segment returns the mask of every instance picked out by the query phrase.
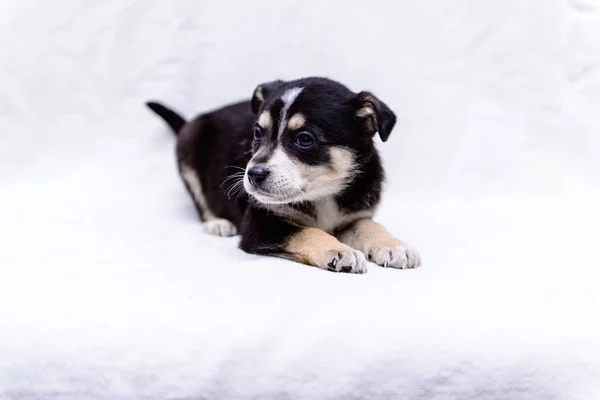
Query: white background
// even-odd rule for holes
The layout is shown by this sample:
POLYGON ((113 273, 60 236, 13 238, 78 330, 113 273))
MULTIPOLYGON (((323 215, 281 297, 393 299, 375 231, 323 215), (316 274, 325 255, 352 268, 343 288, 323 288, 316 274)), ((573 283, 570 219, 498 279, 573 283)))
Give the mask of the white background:
POLYGON ((83 390, 89 397, 232 398, 257 395, 266 398, 302 393, 305 398, 379 397, 419 399, 598 399, 600 376, 598 239, 600 186, 600 4, 593 0, 492 0, 323 1, 93 0, 67 1, 4 0, 0 12, 0 398, 81 398, 83 390), (173 139, 162 122, 142 107, 148 98, 163 100, 188 116, 250 95, 257 83, 277 78, 288 79, 309 75, 327 75, 357 90, 372 90, 398 114, 398 123, 387 144, 379 143, 390 179, 378 219, 422 252, 425 267, 418 271, 385 271, 372 267, 365 277, 347 277, 285 262, 248 256, 236 250, 236 240, 204 237, 174 168, 173 139))

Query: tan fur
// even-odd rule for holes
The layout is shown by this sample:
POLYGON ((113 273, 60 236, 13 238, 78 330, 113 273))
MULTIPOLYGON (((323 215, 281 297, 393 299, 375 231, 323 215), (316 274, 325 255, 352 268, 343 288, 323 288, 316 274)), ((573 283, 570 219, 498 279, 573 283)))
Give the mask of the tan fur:
POLYGON ((369 219, 363 219, 355 222, 354 224, 338 235, 340 241, 360 251, 366 255, 368 260, 384 267, 397 268, 401 269, 408 268, 418 268, 421 264, 421 259, 419 254, 415 249, 394 237, 381 225, 369 219))
MULTIPOLYGON (((332 165, 324 165, 314 166, 303 163, 291 157, 279 146, 272 153, 267 163, 274 180, 264 189, 286 195, 285 199, 271 199, 261 198, 260 194, 252 193, 252 187, 244 181, 245 189, 263 203, 276 203, 298 201, 316 201, 340 192, 344 189, 353 176, 354 168, 354 154, 350 150, 340 147, 334 147, 330 149, 332 165)), ((260 149, 249 162, 248 168, 254 166, 253 160, 264 156, 263 151, 270 151, 267 149, 260 149)))
POLYGON ((362 253, 340 242, 333 236, 317 228, 304 228, 289 239, 286 248, 287 254, 281 256, 291 260, 329 270, 356 273, 363 273, 367 272, 367 261, 362 253))
POLYGON ((204 221, 208 221, 216 219, 215 215, 213 213, 208 206, 206 199, 204 195, 201 183, 199 177, 194 169, 182 163, 180 166, 181 175, 184 180, 192 193, 192 197, 194 201, 199 209, 201 214, 201 219, 204 221))
POLYGON ((268 130, 269 132, 272 128, 272 124, 273 124, 272 118, 270 112, 265 110, 260 115, 258 119, 258 123, 264 130, 268 130))
POLYGON ((293 167, 300 171, 300 177, 305 180, 308 184, 313 181, 323 182, 327 183, 337 181, 344 180, 351 177, 351 173, 354 165, 354 157, 351 151, 341 147, 332 147, 330 150, 330 156, 332 161, 332 165, 308 165, 295 160, 290 161, 293 165, 293 167))
POLYGON ((302 128, 306 122, 306 120, 303 114, 299 113, 298 113, 296 114, 295 114, 288 120, 287 127, 288 130, 298 130, 302 128))
POLYGON ((362 118, 366 117, 370 115, 374 115, 375 113, 372 107, 367 105, 357 110, 356 115, 358 118, 362 118))
MULTIPOLYGON (((358 119, 362 120, 363 127, 366 131, 374 133, 377 129, 377 118, 376 113, 371 103, 367 101, 362 105, 364 106, 357 110, 355 115, 358 119)), ((366 99, 369 100, 369 98, 366 99)))
POLYGON ((319 266, 325 264, 329 260, 325 260, 331 251, 344 251, 352 249, 339 241, 333 236, 317 228, 305 228, 290 238, 285 249, 295 256, 296 261, 306 264, 319 266))
POLYGON ((354 157, 352 151, 339 147, 334 147, 330 149, 330 154, 332 162, 331 165, 327 165, 313 166, 297 162, 294 163, 296 168, 300 171, 302 181, 308 195, 311 200, 315 200, 338 192, 344 189, 348 181, 351 181, 354 164, 354 157))
POLYGON ((334 147, 330 149, 330 155, 332 160, 333 168, 337 174, 341 174, 345 176, 350 174, 354 167, 354 157, 353 153, 349 150, 341 147, 334 147))
POLYGON ((370 218, 373 214, 373 210, 365 210, 357 212, 345 213, 337 208, 333 209, 330 206, 334 199, 330 197, 316 202, 315 207, 315 215, 308 213, 285 204, 265 204, 264 207, 274 214, 284 218, 294 225, 302 227, 311 227, 320 229, 326 232, 332 232, 340 226, 346 226, 359 219, 370 218))
POLYGON ((363 219, 354 223, 353 226, 343 232, 339 236, 340 241, 366 254, 370 251, 375 252, 382 248, 403 245, 403 242, 395 238, 381 225, 369 219, 363 219))
POLYGON ((264 97, 263 90, 262 86, 258 86, 255 91, 253 96, 257 98, 260 102, 264 101, 264 97))

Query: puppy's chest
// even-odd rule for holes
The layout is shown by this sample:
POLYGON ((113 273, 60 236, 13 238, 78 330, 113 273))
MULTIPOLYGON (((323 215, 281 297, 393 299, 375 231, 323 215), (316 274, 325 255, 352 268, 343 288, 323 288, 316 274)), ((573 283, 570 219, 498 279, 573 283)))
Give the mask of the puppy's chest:
POLYGON ((313 222, 315 226, 327 232, 331 232, 342 223, 346 216, 344 213, 342 213, 334 199, 329 198, 315 203, 314 208, 313 222))
POLYGON ((328 198, 314 203, 311 212, 304 214, 297 222, 305 226, 311 227, 315 227, 327 232, 332 233, 339 227, 350 223, 358 219, 370 217, 372 213, 370 210, 358 212, 347 213, 340 209, 336 201, 332 198, 328 198))

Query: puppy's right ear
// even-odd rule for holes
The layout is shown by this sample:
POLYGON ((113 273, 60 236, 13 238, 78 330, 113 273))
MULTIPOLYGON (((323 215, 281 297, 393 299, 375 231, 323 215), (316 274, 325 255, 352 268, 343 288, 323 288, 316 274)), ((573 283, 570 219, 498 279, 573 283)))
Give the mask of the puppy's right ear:
POLYGON ((284 83, 281 79, 269 82, 260 84, 256 88, 253 94, 251 102, 252 109, 253 113, 257 114, 261 106, 271 93, 284 83))
POLYGON ((386 142, 390 134, 396 123, 396 115, 386 104, 371 93, 366 91, 362 91, 355 97, 354 102, 356 109, 356 118, 361 123, 363 131, 367 134, 371 136, 378 133, 382 141, 386 142))

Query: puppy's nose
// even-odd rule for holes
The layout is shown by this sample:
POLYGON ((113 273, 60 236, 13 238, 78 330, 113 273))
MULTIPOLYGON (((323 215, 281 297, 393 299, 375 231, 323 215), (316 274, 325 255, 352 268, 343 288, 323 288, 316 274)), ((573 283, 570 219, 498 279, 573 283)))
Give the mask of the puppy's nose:
POLYGON ((257 186, 261 184, 268 176, 270 171, 263 167, 257 166, 253 166, 255 167, 250 168, 247 173, 250 181, 253 185, 257 186))

